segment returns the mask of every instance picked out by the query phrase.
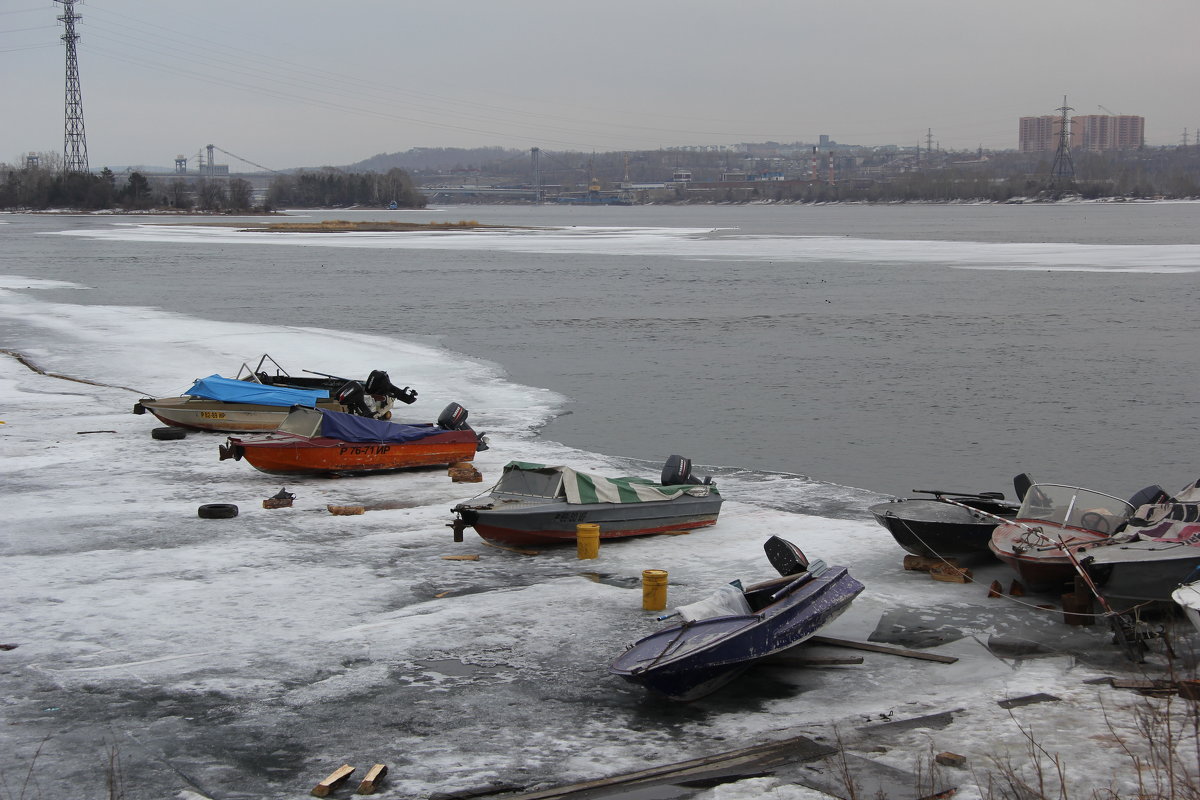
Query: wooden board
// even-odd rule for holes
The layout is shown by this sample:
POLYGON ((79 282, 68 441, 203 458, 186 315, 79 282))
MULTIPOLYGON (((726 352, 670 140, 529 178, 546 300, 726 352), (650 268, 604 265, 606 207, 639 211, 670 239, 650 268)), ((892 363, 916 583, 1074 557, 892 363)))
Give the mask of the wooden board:
POLYGON ((917 651, 869 643, 865 643, 823 636, 814 636, 806 641, 813 644, 822 644, 894 655, 903 657, 949 664, 956 663, 959 659, 955 657, 917 651))
POLYGON ((506 797, 505 800, 550 800, 585 793, 599 793, 603 790, 698 780, 713 775, 744 772, 747 768, 756 769, 768 765, 804 762, 826 757, 836 752, 835 748, 801 736, 785 740, 745 748, 682 762, 649 768, 641 771, 506 797))
POLYGON ((368 772, 358 786, 356 793, 361 795, 372 794, 377 791, 388 771, 387 765, 381 764, 375 764, 368 772))
POLYGON ((319 797, 326 797, 344 782, 348 779, 351 774, 355 771, 355 767, 347 764, 343 764, 317 785, 311 791, 311 795, 319 797))

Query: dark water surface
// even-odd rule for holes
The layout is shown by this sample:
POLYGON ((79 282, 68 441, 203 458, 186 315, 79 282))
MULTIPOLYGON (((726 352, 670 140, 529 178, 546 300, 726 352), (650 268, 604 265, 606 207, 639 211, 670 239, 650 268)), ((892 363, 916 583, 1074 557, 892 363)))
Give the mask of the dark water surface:
MULTIPOLYGON (((721 229, 665 247, 639 238, 619 247, 602 240, 571 252, 540 252, 470 247, 390 248, 302 247, 268 243, 113 241, 41 234, 130 223, 130 218, 10 216, 0 228, 0 274, 63 279, 92 287, 86 291, 39 292, 37 296, 71 303, 152 306, 210 319, 308 325, 423 340, 501 364, 515 382, 552 389, 570 398, 567 413, 547 425, 543 435, 583 449, 655 461, 680 452, 703 464, 803 473, 817 479, 899 495, 916 488, 1005 489, 1016 472, 1127 496, 1150 482, 1177 489, 1200 472, 1192 456, 1200 365, 1196 336, 1200 204, 1083 204, 1064 206, 746 206, 574 208, 514 206, 466 207, 402 213, 333 211, 308 214, 317 219, 476 220, 493 224, 721 229), (829 237, 828 247, 794 249, 797 237, 829 237), (1030 244, 1027 251, 990 251, 988 243, 1030 244), (1104 245, 1123 246, 1110 264, 1104 245), (1076 261, 1101 258, 1098 270, 1076 261), (1166 257, 1185 264, 1163 270, 1166 257)), ((403 381, 403 365, 388 365, 395 379, 403 381)))

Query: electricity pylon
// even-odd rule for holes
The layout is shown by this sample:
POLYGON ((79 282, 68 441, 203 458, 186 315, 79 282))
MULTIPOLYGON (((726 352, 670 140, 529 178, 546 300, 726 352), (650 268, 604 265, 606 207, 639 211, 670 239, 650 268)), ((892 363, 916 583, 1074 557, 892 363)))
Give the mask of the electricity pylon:
POLYGON ((75 22, 82 17, 74 12, 75 0, 54 0, 63 4, 64 13, 56 19, 64 23, 65 32, 62 38, 66 46, 65 130, 64 143, 64 169, 68 172, 89 172, 76 44, 79 37, 75 31, 75 22))

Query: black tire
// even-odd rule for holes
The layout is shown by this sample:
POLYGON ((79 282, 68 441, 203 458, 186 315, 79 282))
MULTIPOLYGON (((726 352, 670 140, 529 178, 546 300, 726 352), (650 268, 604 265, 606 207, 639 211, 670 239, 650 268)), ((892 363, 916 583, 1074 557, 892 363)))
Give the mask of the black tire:
POLYGON ((239 512, 238 506, 234 504, 217 503, 219 504, 207 504, 199 506, 198 511, 199 518, 214 519, 224 519, 236 517, 239 512))
POLYGON ((187 436, 187 431, 181 428, 173 427, 158 427, 151 430, 151 437, 157 440, 178 440, 183 439, 187 436))

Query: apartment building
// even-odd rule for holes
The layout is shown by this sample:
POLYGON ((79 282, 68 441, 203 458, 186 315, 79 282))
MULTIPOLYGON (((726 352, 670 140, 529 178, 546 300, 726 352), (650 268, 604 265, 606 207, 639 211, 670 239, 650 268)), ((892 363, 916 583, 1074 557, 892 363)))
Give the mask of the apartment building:
MULTIPOLYGON (((1074 151, 1100 151, 1141 148, 1144 143, 1144 117, 1128 115, 1084 115, 1070 118, 1069 146, 1074 151)), ((1057 151, 1063 117, 1056 115, 1045 115, 1037 117, 1022 117, 1019 121, 1019 151, 1026 152, 1057 151)))

